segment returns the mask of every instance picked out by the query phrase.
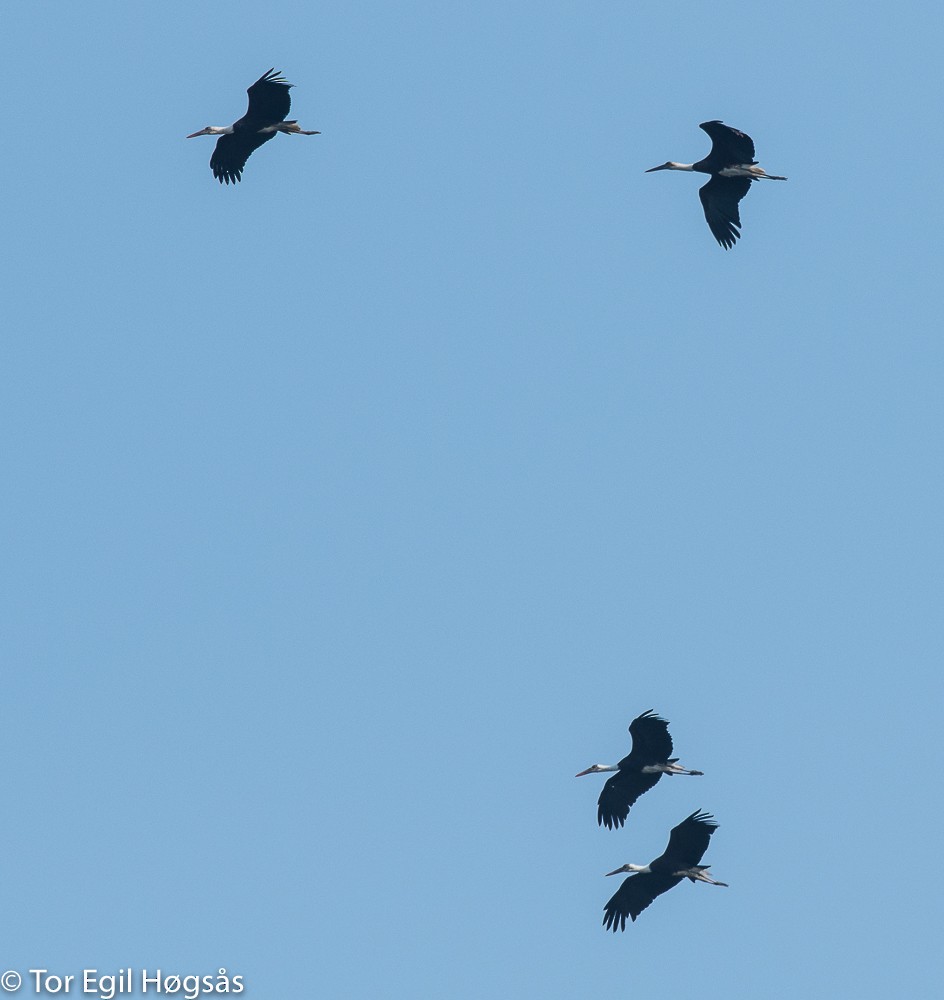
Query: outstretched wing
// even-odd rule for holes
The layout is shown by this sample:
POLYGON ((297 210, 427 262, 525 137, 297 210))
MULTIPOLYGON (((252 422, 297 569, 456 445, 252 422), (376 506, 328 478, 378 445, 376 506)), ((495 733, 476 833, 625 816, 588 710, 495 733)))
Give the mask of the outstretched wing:
POLYGON ((640 767, 648 764, 663 763, 667 762, 672 754, 673 744, 668 731, 668 721, 658 716, 653 710, 648 710, 632 721, 628 729, 633 740, 631 753, 619 763, 619 767, 640 767))
POLYGON ((726 249, 732 248, 740 235, 739 201, 748 193, 752 179, 743 177, 723 177, 715 175, 699 190, 699 194, 707 222, 712 233, 721 246, 726 249))
POLYGON ((248 109, 243 121, 259 122, 262 126, 275 124, 284 120, 290 112, 291 102, 289 91, 292 86, 281 76, 281 72, 271 69, 247 89, 249 100, 248 109))
POLYGON ((661 777, 661 773, 645 774, 636 771, 619 771, 606 781, 598 800, 598 824, 610 829, 618 828, 624 825, 631 807, 641 795, 653 787, 661 777))
POLYGON ((210 165, 214 175, 221 183, 234 184, 239 181, 248 158, 254 150, 275 136, 275 132, 264 133, 241 131, 223 135, 219 138, 210 161, 210 165))
POLYGON ((719 165, 724 166, 735 164, 749 164, 754 162, 755 154, 755 149, 753 141, 749 136, 739 130, 724 124, 718 120, 701 123, 699 127, 707 133, 712 140, 712 147, 711 156, 719 158, 719 165), (726 162, 721 162, 722 157, 726 162))
POLYGON ((663 860, 667 862, 678 863, 680 867, 692 867, 700 862, 708 847, 711 835, 719 826, 708 812, 696 811, 672 829, 666 850, 660 859, 652 862, 653 867, 663 860))
POLYGON ((624 880, 621 886, 605 906, 603 924, 605 928, 614 932, 625 929, 627 917, 634 921, 657 897, 675 886, 683 879, 679 877, 656 874, 636 874, 624 880))

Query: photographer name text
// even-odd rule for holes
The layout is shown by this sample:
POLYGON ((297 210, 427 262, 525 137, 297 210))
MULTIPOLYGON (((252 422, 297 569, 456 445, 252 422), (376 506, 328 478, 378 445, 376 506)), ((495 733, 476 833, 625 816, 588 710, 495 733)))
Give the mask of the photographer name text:
POLYGON ((161 970, 135 969, 128 966, 108 975, 96 969, 85 969, 75 974, 58 974, 46 969, 29 969, 24 976, 15 970, 8 970, 0 976, 0 988, 7 993, 17 992, 22 985, 39 996, 92 996, 102 1000, 110 1000, 139 991, 141 995, 170 996, 183 1000, 197 1000, 201 997, 224 994, 242 994, 245 988, 243 975, 229 975, 224 967, 212 975, 183 974, 161 970))

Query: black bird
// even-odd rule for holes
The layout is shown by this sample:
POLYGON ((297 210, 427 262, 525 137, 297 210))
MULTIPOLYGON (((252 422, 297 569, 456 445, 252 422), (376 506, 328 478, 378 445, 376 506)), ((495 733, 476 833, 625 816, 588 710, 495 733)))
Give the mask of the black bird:
POLYGON ((577 777, 593 773, 618 772, 605 782, 598 800, 598 824, 611 829, 622 826, 625 822, 631 807, 641 795, 653 787, 663 774, 704 775, 701 771, 685 769, 678 764, 678 758, 672 758, 673 744, 668 731, 668 722, 649 709, 634 720, 628 728, 633 741, 631 753, 614 765, 594 764, 576 775, 577 777))
POLYGON ((272 138, 276 133, 312 135, 321 133, 300 129, 297 120, 285 120, 292 104, 289 91, 292 86, 273 68, 248 88, 249 103, 247 113, 231 126, 209 126, 188 136, 190 138, 206 135, 220 135, 210 162, 214 176, 222 183, 235 183, 240 180, 246 161, 253 151, 272 138))
POLYGON ((696 811, 672 829, 667 848, 662 855, 644 866, 626 864, 606 875, 614 875, 626 872, 638 873, 626 879, 605 906, 603 926, 611 931, 624 930, 627 917, 634 921, 657 897, 675 886, 685 878, 726 887, 727 883, 717 881, 707 874, 708 866, 699 864, 709 844, 710 837, 718 825, 708 813, 696 811))
POLYGON ((768 174, 756 164, 753 140, 743 132, 715 120, 703 123, 698 126, 712 138, 712 148, 708 156, 692 165, 670 161, 646 171, 673 170, 694 171, 711 175, 711 179, 698 191, 710 231, 724 249, 731 249, 740 235, 739 203, 747 193, 753 180, 767 179, 784 181, 788 178, 768 174))

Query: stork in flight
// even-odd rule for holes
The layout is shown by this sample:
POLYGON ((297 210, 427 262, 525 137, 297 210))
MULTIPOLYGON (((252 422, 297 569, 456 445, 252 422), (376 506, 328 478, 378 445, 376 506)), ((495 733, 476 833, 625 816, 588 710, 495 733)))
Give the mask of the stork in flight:
POLYGON ((699 881, 726 887, 727 883, 717 881, 706 872, 710 866, 698 864, 709 846, 710 837, 718 825, 708 813, 696 811, 672 829, 666 851, 659 857, 643 866, 628 863, 607 874, 636 873, 624 880, 619 889, 605 905, 603 926, 610 931, 625 930, 627 916, 633 921, 660 895, 677 885, 686 877, 693 882, 699 881))
POLYGON ((624 825, 631 807, 642 794, 654 787, 663 774, 704 775, 701 771, 686 769, 678 764, 678 758, 672 758, 673 744, 668 731, 668 722, 649 709, 634 720, 628 728, 633 740, 631 753, 614 765, 594 764, 575 776, 579 777, 590 773, 617 772, 605 782, 598 800, 598 824, 611 829, 624 825))
POLYGON ((712 138, 712 147, 708 156, 692 165, 670 161, 646 171, 673 170, 693 171, 711 175, 711 179, 698 191, 709 228, 720 245, 726 249, 732 248, 740 235, 739 203, 747 193, 752 181, 761 179, 784 180, 788 178, 768 174, 757 165, 753 140, 743 132, 715 120, 703 123, 698 126, 712 138))
POLYGON ((248 88, 249 103, 247 113, 231 126, 209 126, 188 136, 190 138, 206 135, 220 135, 209 164, 215 177, 223 184, 239 182, 248 157, 254 150, 274 137, 278 131, 289 135, 312 135, 321 133, 301 129, 296 120, 285 120, 291 108, 290 84, 273 68, 248 88))

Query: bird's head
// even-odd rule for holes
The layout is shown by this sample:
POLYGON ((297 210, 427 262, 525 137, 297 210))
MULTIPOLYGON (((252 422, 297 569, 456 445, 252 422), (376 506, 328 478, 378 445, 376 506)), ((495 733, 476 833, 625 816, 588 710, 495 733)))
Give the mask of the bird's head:
POLYGON ((597 763, 595 763, 585 770, 578 773, 575 777, 583 776, 589 774, 612 771, 618 770, 615 765, 608 765, 597 763))
POLYGON ((668 161, 665 163, 647 170, 644 172, 654 172, 662 170, 685 170, 691 168, 687 165, 678 163, 674 161, 668 161))
POLYGON ((207 135, 211 135, 222 134, 224 130, 223 128, 214 126, 208 126, 203 129, 185 137, 188 138, 192 138, 207 135))
POLYGON ((607 877, 620 874, 626 873, 639 872, 645 869, 646 866, 641 866, 630 863, 627 863, 617 869, 606 874, 607 877))

